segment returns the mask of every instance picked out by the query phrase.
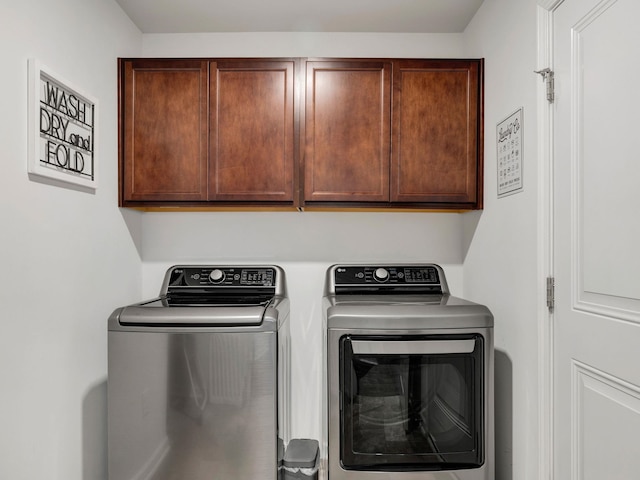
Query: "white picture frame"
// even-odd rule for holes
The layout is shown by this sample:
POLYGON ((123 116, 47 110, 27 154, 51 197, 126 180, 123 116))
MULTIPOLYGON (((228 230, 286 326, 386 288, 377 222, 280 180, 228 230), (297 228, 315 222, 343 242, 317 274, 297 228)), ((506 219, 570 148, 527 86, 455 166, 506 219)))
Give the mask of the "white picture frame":
POLYGON ((523 191, 523 134, 524 130, 523 125, 523 108, 521 107, 502 121, 497 124, 496 131, 497 173, 497 190, 498 198, 518 193, 523 191))
POLYGON ((94 192, 98 185, 96 156, 97 134, 97 113, 98 103, 96 99, 73 85, 35 59, 28 59, 28 159, 27 164, 29 176, 34 175, 42 179, 52 179, 68 184, 80 186, 94 192))

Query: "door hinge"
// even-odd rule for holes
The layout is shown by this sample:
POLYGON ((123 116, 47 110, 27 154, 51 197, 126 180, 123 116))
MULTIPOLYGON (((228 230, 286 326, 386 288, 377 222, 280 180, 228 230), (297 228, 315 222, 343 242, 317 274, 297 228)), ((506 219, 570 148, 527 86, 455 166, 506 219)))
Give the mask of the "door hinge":
POLYGON ((546 86, 546 93, 547 99, 549 103, 554 103, 554 72, 550 68, 546 68, 535 72, 543 77, 543 81, 545 82, 546 86))
POLYGON ((547 277, 546 282, 546 300, 547 306, 549 310, 553 310, 555 303, 555 277, 547 277))

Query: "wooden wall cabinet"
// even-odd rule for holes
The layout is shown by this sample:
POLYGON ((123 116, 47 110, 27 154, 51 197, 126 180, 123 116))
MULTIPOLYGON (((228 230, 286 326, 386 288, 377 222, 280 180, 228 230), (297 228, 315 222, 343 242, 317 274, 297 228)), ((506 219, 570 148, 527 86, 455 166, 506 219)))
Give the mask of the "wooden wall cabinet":
POLYGON ((306 65, 306 89, 305 121, 306 145, 304 157, 305 181, 304 202, 383 202, 389 200, 389 152, 391 140, 391 63, 382 61, 308 61, 306 65))
POLYGON ((396 60, 380 61, 358 60, 346 61, 318 60, 307 62, 305 177, 304 205, 315 206, 338 202, 365 206, 473 209, 482 207, 482 60, 396 60))
POLYGON ((294 84, 295 60, 220 60, 124 59, 120 61, 121 139, 121 206, 201 206, 215 204, 269 203, 294 206, 295 141, 296 123, 294 103, 294 84))
POLYGON ((120 139, 121 159, 121 205, 126 206, 130 202, 169 202, 202 201, 207 200, 207 179, 208 121, 207 117, 208 79, 208 62, 195 60, 178 60, 169 62, 160 60, 141 60, 121 63, 120 105, 121 131, 120 139))
POLYGON ((209 200, 231 201, 278 202, 294 204, 294 157, 295 153, 294 134, 294 61, 255 61, 220 61, 211 63, 210 96, 210 115, 209 200))
POLYGON ((327 59, 119 59, 120 122, 120 206, 143 208, 241 206, 417 208, 426 209, 482 209, 483 60, 327 59))
POLYGON ((399 202, 438 204, 477 207, 482 198, 482 150, 481 146, 482 118, 482 64, 478 61, 407 60, 398 62, 394 74, 393 137, 390 202, 399 202))

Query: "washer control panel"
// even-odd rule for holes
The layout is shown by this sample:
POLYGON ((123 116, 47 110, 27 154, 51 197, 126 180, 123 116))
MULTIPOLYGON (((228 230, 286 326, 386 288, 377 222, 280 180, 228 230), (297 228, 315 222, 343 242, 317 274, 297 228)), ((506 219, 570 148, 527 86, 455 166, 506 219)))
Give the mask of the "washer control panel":
POLYGON ((335 268, 335 286, 354 285, 379 285, 383 284, 406 285, 440 285, 441 282, 438 270, 435 266, 430 265, 416 266, 394 266, 385 265, 381 266, 339 266, 335 268))
POLYGON ((219 266, 209 266, 195 267, 176 267, 171 272, 169 280, 169 287, 213 287, 217 286, 224 287, 274 287, 276 279, 276 272, 274 268, 264 267, 241 267, 219 266))

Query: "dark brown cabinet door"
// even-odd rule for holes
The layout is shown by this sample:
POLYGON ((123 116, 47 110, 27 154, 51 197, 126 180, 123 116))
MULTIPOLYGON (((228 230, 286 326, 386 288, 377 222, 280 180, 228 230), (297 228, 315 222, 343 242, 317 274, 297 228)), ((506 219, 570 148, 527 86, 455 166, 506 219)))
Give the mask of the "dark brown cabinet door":
POLYGON ((208 138, 207 104, 208 86, 208 63, 196 60, 165 61, 161 60, 136 60, 121 62, 121 104, 122 112, 121 157, 122 205, 128 202, 161 201, 198 201, 207 199, 207 160, 208 138))
POLYGON ((292 202, 294 198, 294 154, 295 150, 294 83, 295 61, 241 60, 235 61, 219 61, 211 63, 210 98, 210 157, 209 200, 222 201, 243 201, 292 202))
POLYGON ((481 173, 482 164, 481 157, 482 99, 481 94, 482 62, 475 60, 469 61, 435 60, 407 60, 398 62, 394 77, 393 150, 391 177, 391 202, 400 202, 454 205, 469 208, 481 207, 482 190, 481 173))
POLYGON ((305 146, 304 167, 305 189, 304 200, 310 202, 388 202, 389 196, 390 127, 391 103, 391 62, 377 61, 336 61, 307 61, 306 66, 305 146))

